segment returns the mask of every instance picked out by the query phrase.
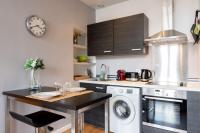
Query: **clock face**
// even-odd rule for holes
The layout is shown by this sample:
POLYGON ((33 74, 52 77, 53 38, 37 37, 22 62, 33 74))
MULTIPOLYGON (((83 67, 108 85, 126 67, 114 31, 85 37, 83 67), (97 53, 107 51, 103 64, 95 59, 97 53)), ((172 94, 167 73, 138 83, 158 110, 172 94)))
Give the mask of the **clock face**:
POLYGON ((37 16, 31 16, 27 18, 26 23, 28 31, 33 35, 37 37, 40 37, 44 35, 46 31, 46 25, 43 19, 37 16))

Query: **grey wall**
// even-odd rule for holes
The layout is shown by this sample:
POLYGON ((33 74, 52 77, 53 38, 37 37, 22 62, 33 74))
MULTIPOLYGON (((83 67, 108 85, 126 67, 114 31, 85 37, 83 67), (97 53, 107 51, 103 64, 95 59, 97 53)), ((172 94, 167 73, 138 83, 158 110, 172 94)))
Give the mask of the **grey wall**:
MULTIPOLYGON (((73 35, 73 29, 74 27, 82 29, 86 29, 86 24, 93 23, 95 19, 95 11, 82 4, 79 0, 0 0, 0 63, 0 117, 0 133, 4 133, 4 98, 1 93, 7 90, 24 88, 29 86, 29 76, 28 72, 24 72, 23 65, 26 59, 30 57, 39 57, 43 59, 47 69, 41 71, 41 81, 43 85, 52 85, 56 81, 69 81, 73 79, 73 35), (25 20, 27 16, 35 14, 43 18, 47 22, 48 28, 47 34, 42 38, 36 38, 29 34, 26 29, 25 24, 25 20)), ((20 110, 24 111, 28 110, 31 111, 31 109, 28 109, 24 106, 19 106, 20 110)), ((24 127, 23 132, 26 132, 24 127)))

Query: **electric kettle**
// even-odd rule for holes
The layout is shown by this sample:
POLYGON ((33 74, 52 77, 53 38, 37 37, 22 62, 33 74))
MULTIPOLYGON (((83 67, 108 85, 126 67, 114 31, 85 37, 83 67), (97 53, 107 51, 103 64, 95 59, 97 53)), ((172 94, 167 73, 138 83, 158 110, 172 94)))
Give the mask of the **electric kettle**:
POLYGON ((150 70, 146 69, 142 69, 141 72, 141 81, 147 82, 148 81, 152 78, 152 72, 150 70))

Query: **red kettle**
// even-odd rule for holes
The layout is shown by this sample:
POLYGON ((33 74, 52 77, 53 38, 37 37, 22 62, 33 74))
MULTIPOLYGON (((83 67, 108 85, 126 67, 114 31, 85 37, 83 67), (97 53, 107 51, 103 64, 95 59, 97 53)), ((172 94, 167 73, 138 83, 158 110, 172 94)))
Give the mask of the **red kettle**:
POLYGON ((124 70, 118 70, 117 73, 117 80, 126 80, 126 71, 124 70))

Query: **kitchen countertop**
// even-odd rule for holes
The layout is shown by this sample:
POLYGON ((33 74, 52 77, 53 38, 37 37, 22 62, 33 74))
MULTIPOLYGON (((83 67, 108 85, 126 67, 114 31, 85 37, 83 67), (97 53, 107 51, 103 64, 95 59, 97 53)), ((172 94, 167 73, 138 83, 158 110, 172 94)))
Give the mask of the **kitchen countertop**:
POLYGON ((99 81, 85 80, 81 80, 78 82, 83 83, 88 83, 97 84, 114 85, 120 86, 135 87, 140 87, 144 88, 157 89, 169 89, 174 90, 191 91, 199 91, 200 93, 200 82, 188 82, 186 86, 180 87, 181 86, 166 85, 162 85, 148 84, 147 82, 143 82, 139 81, 138 82, 128 81, 115 81, 117 80, 109 81, 99 81))

